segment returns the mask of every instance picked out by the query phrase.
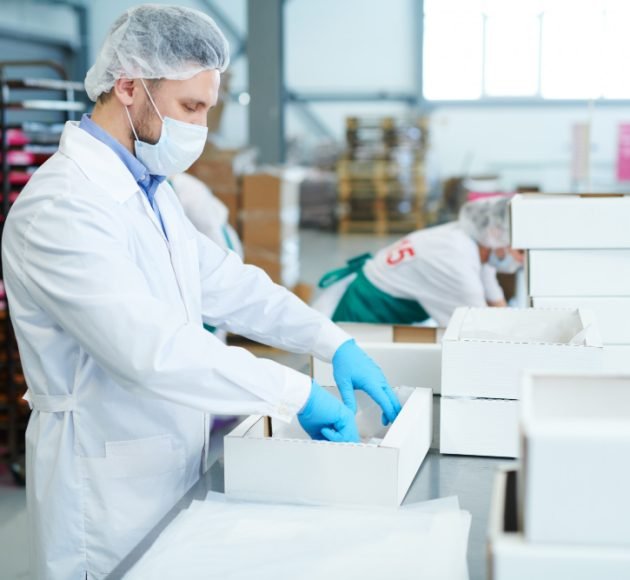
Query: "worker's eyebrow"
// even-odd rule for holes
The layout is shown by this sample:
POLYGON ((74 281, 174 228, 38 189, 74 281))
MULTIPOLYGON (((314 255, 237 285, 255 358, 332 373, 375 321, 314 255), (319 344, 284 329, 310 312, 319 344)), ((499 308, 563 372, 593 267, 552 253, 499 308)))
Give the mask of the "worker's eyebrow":
POLYGON ((208 101, 201 100, 188 98, 184 98, 181 102, 192 107, 196 108, 199 106, 201 106, 205 108, 209 108, 210 106, 208 102, 208 101))

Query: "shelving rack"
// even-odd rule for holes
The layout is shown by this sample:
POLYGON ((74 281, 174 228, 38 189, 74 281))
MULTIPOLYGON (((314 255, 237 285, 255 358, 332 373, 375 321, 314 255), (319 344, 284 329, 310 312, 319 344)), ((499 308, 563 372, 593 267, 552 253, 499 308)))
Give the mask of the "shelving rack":
MULTIPOLYGON (((58 63, 51 61, 0 61, 0 161, 1 167, 0 240, 7 214, 34 171, 57 150, 63 122, 75 119, 85 108, 84 103, 76 99, 83 94, 83 83, 68 81, 65 70, 58 63), (37 74, 48 76, 52 71, 58 78, 38 78, 37 74)), ((17 482, 24 482, 24 434, 29 414, 28 406, 22 398, 26 388, 14 334, 8 314, 1 264, 0 265, 0 461, 7 461, 17 482)))

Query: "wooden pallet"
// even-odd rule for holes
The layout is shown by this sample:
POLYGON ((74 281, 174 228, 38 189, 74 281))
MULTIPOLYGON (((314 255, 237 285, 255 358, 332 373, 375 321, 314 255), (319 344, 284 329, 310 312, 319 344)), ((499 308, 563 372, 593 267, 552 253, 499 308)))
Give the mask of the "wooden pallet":
POLYGON ((394 219, 383 218, 372 220, 360 220, 348 218, 341 218, 338 227, 338 233, 342 234, 359 233, 368 233, 381 236, 391 234, 405 234, 422 228, 426 225, 424 215, 419 212, 402 219, 394 219))

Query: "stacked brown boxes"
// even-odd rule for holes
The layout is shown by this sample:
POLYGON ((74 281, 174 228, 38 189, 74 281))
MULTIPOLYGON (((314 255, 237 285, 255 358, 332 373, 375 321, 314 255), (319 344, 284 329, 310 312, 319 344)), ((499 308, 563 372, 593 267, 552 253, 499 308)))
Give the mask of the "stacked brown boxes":
POLYGON ((279 283, 289 288, 295 287, 298 282, 300 266, 299 261, 299 193, 303 172, 299 169, 282 169, 269 172, 252 174, 243 177, 242 198, 242 238, 245 254, 245 262, 258 266, 265 270, 275 283, 279 283))
POLYGON ((428 146, 428 127, 426 118, 420 118, 410 121, 402 121, 389 117, 378 119, 352 117, 347 119, 346 138, 346 152, 337 165, 339 199, 342 215, 339 221, 339 231, 343 233, 353 231, 365 231, 381 234, 409 231, 425 226, 425 204, 427 191, 424 160, 428 146))
POLYGON ((241 178, 242 174, 253 171, 256 156, 254 149, 219 149, 209 143, 198 160, 187 171, 205 183, 216 197, 225 204, 229 212, 229 222, 236 231, 240 231, 239 224, 239 217, 241 206, 241 178))

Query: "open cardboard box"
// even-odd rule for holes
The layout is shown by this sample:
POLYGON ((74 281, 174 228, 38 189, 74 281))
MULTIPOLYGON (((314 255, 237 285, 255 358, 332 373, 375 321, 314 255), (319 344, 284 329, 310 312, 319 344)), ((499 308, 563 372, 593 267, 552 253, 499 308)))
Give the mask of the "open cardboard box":
POLYGON ((599 296, 567 296, 563 297, 532 297, 532 305, 536 308, 569 308, 588 309, 593 313, 598 325, 603 343, 607 345, 618 344, 630 344, 630 304, 630 296, 626 297, 612 296, 605 297, 599 296))
POLYGON ((455 310, 442 341, 442 396, 511 399, 520 399, 521 374, 524 369, 597 372, 601 370, 603 355, 603 347, 592 312, 579 309, 542 309, 474 308, 462 307, 455 310))
POLYGON ((511 202, 511 246, 518 249, 575 249, 630 248, 630 196, 614 197, 583 197, 567 194, 562 195, 522 194, 514 196, 511 202))
MULTIPOLYGON (((391 386, 404 386, 431 388, 435 394, 440 394, 442 355, 442 346, 438 344, 428 344, 375 342, 377 343, 364 342, 360 344, 361 348, 378 364, 391 386)), ((320 384, 326 386, 332 386, 336 384, 334 380, 332 364, 312 358, 312 376, 320 384)))
POLYGON ((630 552, 628 548, 557 544, 528 543, 518 524, 517 495, 518 474, 516 470, 508 467, 499 469, 495 477, 494 487, 491 500, 488 535, 488 577, 492 580, 626 580, 630 577, 630 552))
POLYGON ((530 250, 528 254, 528 294, 535 297, 622 296, 630 296, 630 250, 530 250))
POLYGON ((529 374, 524 377, 521 415, 523 470, 520 500, 524 533, 529 541, 567 544, 620 545, 630 548, 630 466, 627 460, 630 455, 630 376, 553 374, 529 374))
MULTIPOLYGON (((430 389, 401 388, 395 389, 403 406, 398 417, 390 427, 382 427, 380 408, 362 392, 357 392, 357 421, 363 443, 338 443, 311 440, 295 419, 289 424, 273 423, 273 437, 263 437, 263 417, 253 416, 248 418, 224 438, 226 495, 245 500, 334 505, 375 505, 395 507, 401 504, 430 447, 432 432, 432 394, 430 389), (369 442, 376 438, 381 442, 369 442)), ((336 389, 330 391, 337 396, 336 389)))
POLYGON ((513 458, 519 456, 519 433, 518 429, 519 401, 498 399, 450 398, 443 396, 440 401, 440 453, 449 454, 513 458))
POLYGON ((341 322, 337 324, 359 342, 402 343, 424 343, 433 344, 441 342, 442 337, 444 333, 444 329, 435 327, 425 326, 401 325, 377 324, 369 323, 341 322))

